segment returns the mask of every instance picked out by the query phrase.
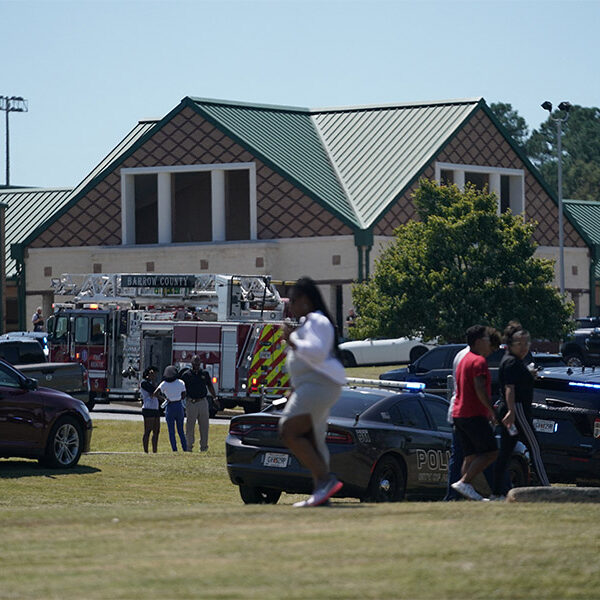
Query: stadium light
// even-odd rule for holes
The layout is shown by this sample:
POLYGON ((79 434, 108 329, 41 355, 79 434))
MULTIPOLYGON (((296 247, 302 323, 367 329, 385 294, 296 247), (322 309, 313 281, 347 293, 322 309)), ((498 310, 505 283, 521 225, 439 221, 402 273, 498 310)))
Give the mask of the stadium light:
POLYGON ((28 101, 20 96, 0 96, 0 110, 5 111, 6 117, 5 121, 6 125, 6 186, 10 186, 10 169, 9 146, 9 112, 28 112, 28 101))
POLYGON ((544 101, 540 106, 549 112, 550 118, 556 122, 557 130, 557 146, 558 168, 558 216, 559 238, 559 270, 560 292, 563 297, 565 293, 564 247, 563 209, 562 186, 562 126, 568 119, 570 110, 572 106, 568 101, 562 101, 558 106, 558 110, 564 113, 565 117, 552 117, 552 103, 548 101, 544 101))

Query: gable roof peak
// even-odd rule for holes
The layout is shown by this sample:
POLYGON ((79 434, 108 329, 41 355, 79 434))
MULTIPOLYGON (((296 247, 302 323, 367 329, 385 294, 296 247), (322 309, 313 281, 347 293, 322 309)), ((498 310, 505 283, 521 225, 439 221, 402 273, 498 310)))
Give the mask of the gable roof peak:
POLYGON ((233 108, 240 108, 254 110, 293 113, 309 114, 310 110, 309 108, 294 106, 281 105, 236 101, 221 99, 204 98, 200 97, 188 96, 182 99, 182 104, 190 101, 195 104, 233 108))
POLYGON ((419 101, 415 102, 372 104, 351 106, 335 107, 327 107, 310 109, 310 114, 345 112, 373 111, 382 110, 404 109, 449 106, 466 105, 475 105, 485 100, 482 97, 471 98, 433 101, 419 101))

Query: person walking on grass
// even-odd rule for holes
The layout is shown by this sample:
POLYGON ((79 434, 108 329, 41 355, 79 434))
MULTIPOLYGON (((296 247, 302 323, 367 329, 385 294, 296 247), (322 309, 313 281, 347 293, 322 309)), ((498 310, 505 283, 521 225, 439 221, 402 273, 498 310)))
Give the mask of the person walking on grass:
POLYGON ((280 434, 283 440, 298 459, 311 473, 313 481, 313 494, 306 500, 296 503, 294 507, 311 507, 325 504, 344 485, 329 470, 329 452, 326 444, 327 422, 331 408, 339 398, 342 384, 346 382, 344 369, 338 357, 335 327, 319 291, 313 280, 304 276, 296 282, 290 293, 289 308, 293 316, 299 320, 299 327, 294 330, 288 325, 283 333, 288 345, 287 356, 287 367, 290 377, 293 391, 285 407, 280 426, 280 434))
MULTIPOLYGON (((452 488, 452 484, 459 480, 462 475, 462 465, 464 458, 463 452, 457 435, 453 432, 451 445, 450 456, 448 463, 447 490, 444 500, 448 501, 459 500, 463 496, 452 488)), ((456 398, 456 388, 455 384, 457 368, 462 359, 469 353, 470 349, 468 345, 465 348, 458 352, 453 361, 453 372, 451 377, 448 377, 451 396, 447 419, 450 424, 453 424, 452 412, 456 398)), ((489 327, 488 332, 490 339, 490 346, 491 354, 494 354, 500 348, 501 340, 501 335, 496 329, 489 327)), ((485 469, 484 474, 489 485, 492 487, 493 477, 492 464, 485 469)))
POLYGON ((176 377, 178 374, 176 366, 170 365, 165 368, 163 375, 163 380, 155 390, 154 395, 164 400, 165 414, 168 430, 170 443, 173 451, 177 453, 177 446, 175 432, 175 427, 177 428, 183 452, 187 451, 187 444, 184 432, 184 409, 183 404, 186 394, 185 383, 176 377))
POLYGON ((495 415, 491 401, 491 378, 486 358, 491 353, 490 336, 487 328, 482 325, 474 325, 467 330, 467 340, 469 351, 458 364, 456 374, 456 397, 452 413, 455 432, 464 455, 461 479, 451 485, 454 490, 471 500, 483 500, 483 498, 472 486, 473 479, 494 461, 498 454, 494 432, 490 424, 496 422, 495 415))
POLYGON ((534 431, 531 407, 532 403, 535 375, 522 361, 530 350, 530 337, 528 332, 521 327, 520 323, 514 321, 509 324, 504 333, 504 340, 507 346, 507 352, 500 363, 499 378, 501 398, 499 402, 498 414, 502 421, 500 451, 494 467, 494 482, 492 492, 496 498, 503 499, 503 487, 507 466, 517 441, 522 441, 528 448, 532 464, 541 485, 546 486, 550 485, 541 456, 540 449, 534 431))
POLYGON ((195 354, 191 360, 191 369, 187 370, 180 376, 186 387, 186 433, 187 451, 192 452, 195 439, 195 427, 198 422, 200 436, 199 441, 200 452, 208 451, 209 420, 210 416, 209 403, 208 393, 212 394, 212 398, 216 398, 216 393, 209 372, 201 369, 201 358, 195 354))
POLYGON ((148 453, 149 449, 149 441, 150 435, 152 432, 152 451, 156 454, 158 447, 158 441, 160 429, 160 411, 158 398, 153 395, 156 389, 155 380, 156 369, 153 367, 148 367, 143 374, 143 379, 140 387, 140 391, 142 399, 142 413, 144 421, 144 431, 142 440, 143 444, 144 452, 148 453))

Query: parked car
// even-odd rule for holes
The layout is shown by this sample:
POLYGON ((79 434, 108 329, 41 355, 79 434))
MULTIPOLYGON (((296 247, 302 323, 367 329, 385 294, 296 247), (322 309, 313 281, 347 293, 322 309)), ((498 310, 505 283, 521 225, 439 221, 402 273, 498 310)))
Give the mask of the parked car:
MULTIPOLYGON (((438 393, 444 394, 447 388, 447 377, 452 374, 453 362, 456 356, 467 345, 463 344, 451 344, 441 345, 431 349, 414 362, 405 367, 396 369, 383 373, 379 376, 379 380, 404 381, 415 381, 425 383, 427 390, 434 390, 438 393)), ((523 360, 527 363, 533 362, 538 368, 550 366, 564 365, 561 356, 556 354, 540 353, 533 352, 523 360)), ((498 392, 498 367, 505 352, 505 348, 501 348, 489 356, 487 360, 492 380, 492 395, 497 398, 498 392)))
POLYGON ((418 338, 410 338, 402 337, 391 339, 368 339, 343 342, 339 347, 343 364, 347 367, 378 365, 399 364, 413 362, 434 344, 424 342, 418 338))
POLYGON ((550 481, 558 483, 571 483, 600 485, 600 369, 590 368, 570 368, 564 367, 547 369, 540 372, 534 388, 533 423, 540 446, 543 461, 550 481))
POLYGON ((577 329, 569 336, 561 346, 560 350, 566 364, 570 367, 600 365, 600 327, 594 325, 590 326, 588 325, 577 329))
MULTIPOLYGON (((451 426, 447 421, 448 402, 442 398, 415 390, 411 391, 354 387, 345 387, 340 398, 332 409, 327 432, 327 442, 331 457, 331 469, 345 483, 338 496, 354 497, 373 502, 399 501, 405 499, 441 499, 446 492, 447 470, 452 433, 451 426)), ((242 500, 246 503, 276 503, 284 491, 290 493, 309 493, 313 490, 311 476, 284 444, 278 434, 278 425, 286 399, 280 399, 259 413, 237 416, 232 419, 226 442, 227 469, 232 483, 238 486, 242 500)), ((528 457, 524 446, 520 443, 509 465, 513 484, 527 485, 529 479, 528 457)))
POLYGON ((92 422, 89 412, 83 402, 59 391, 47 388, 38 388, 37 381, 26 376, 17 369, 0 359, 0 457, 6 458, 11 457, 37 458, 43 465, 58 468, 67 468, 75 466, 78 462, 82 452, 89 451, 92 429, 92 422))
POLYGON ((0 358, 14 366, 28 377, 37 379, 40 384, 50 388, 59 390, 84 401, 90 410, 95 406, 90 400, 87 369, 79 362, 61 363, 48 363, 48 350, 46 334, 42 332, 13 332, 0 336, 0 358))

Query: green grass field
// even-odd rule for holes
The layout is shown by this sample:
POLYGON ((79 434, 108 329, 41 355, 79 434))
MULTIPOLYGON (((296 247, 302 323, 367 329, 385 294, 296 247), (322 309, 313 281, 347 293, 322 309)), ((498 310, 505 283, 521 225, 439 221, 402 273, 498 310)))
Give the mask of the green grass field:
POLYGON ((79 467, 71 471, 41 470, 35 461, 0 460, 0 598, 165 599, 169 598, 414 599, 468 598, 598 598, 600 576, 597 557, 600 505, 435 503, 364 504, 348 500, 336 500, 330 508, 303 510, 290 506, 299 497, 284 495, 277 506, 244 506, 226 474, 224 446, 225 426, 212 426, 209 453, 171 454, 164 427, 158 455, 141 454, 141 423, 96 420, 91 453, 82 457, 79 467))

